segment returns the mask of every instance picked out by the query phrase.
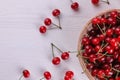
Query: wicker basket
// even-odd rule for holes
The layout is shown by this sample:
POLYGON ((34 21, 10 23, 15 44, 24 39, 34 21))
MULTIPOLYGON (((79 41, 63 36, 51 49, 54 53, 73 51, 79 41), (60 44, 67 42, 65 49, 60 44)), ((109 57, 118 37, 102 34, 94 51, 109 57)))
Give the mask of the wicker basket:
MULTIPOLYGON (((88 76, 89 80, 96 80, 91 74, 87 68, 86 69, 86 65, 82 57, 81 58, 81 54, 82 53, 78 52, 78 57, 80 63, 83 69, 84 72, 85 70, 85 74, 88 76)), ((90 19, 86 25, 85 24, 84 28, 81 33, 79 38, 78 45, 78 51, 81 49, 81 40, 84 35, 85 33, 86 35, 87 30, 91 28, 89 25, 91 25, 91 20, 93 19, 90 19)), ((97 17, 102 16, 100 15, 106 14, 110 12, 115 10, 119 12, 120 12, 120 9, 113 9, 111 10, 107 10, 103 12, 102 12, 93 18, 97 17)))

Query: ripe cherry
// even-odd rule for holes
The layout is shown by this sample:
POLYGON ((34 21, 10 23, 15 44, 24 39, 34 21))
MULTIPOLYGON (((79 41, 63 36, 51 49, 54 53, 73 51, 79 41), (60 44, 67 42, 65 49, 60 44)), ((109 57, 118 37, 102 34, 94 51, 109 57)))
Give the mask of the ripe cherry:
POLYGON ((99 2, 99 0, 91 0, 92 4, 97 5, 99 2))
MULTIPOLYGON (((100 0, 91 0, 92 4, 97 5, 100 1, 100 0)), ((110 4, 108 0, 106 1, 101 0, 102 3, 103 2, 109 4, 110 4)))
POLYGON ((113 35, 113 29, 107 29, 106 34, 106 35, 110 37, 111 36, 113 35))
POLYGON ((29 78, 30 76, 30 72, 27 70, 23 70, 23 75, 25 78, 29 78))
POLYGON ((74 74, 73 71, 68 71, 64 74, 70 78, 73 78, 74 74))
POLYGON ((116 23, 116 19, 112 18, 113 17, 109 17, 108 20, 108 24, 113 25, 117 24, 116 23))
POLYGON ((59 9, 55 9, 52 11, 52 15, 56 17, 60 15, 60 10, 59 9))
POLYGON ((55 57, 52 59, 52 63, 55 65, 61 64, 60 63, 61 61, 59 57, 55 57))
POLYGON ((82 42, 83 45, 87 45, 91 42, 90 41, 88 37, 83 37, 82 42))
POLYGON ((72 80, 69 76, 65 75, 64 78, 64 80, 72 80))
POLYGON ((100 42, 99 38, 93 38, 92 41, 93 46, 94 45, 98 45, 100 42))
POLYGON ((47 30, 45 26, 40 26, 39 30, 41 34, 42 33, 46 33, 46 29, 47 30))
POLYGON ((46 18, 44 21, 44 24, 48 26, 51 25, 52 22, 50 18, 46 18))
POLYGON ((98 77, 100 78, 104 78, 105 75, 105 71, 103 70, 99 70, 97 74, 98 77))
POLYGON ((61 56, 61 57, 63 60, 67 60, 69 57, 69 53, 67 52, 63 52, 61 56))
POLYGON ((47 71, 45 72, 44 73, 44 78, 48 80, 51 79, 51 73, 47 71))
POLYGON ((96 18, 98 17, 92 19, 92 24, 94 25, 101 24, 101 22, 100 18, 96 18))
POLYGON ((71 5, 71 8, 74 10, 78 10, 79 8, 79 4, 77 2, 73 2, 71 5))

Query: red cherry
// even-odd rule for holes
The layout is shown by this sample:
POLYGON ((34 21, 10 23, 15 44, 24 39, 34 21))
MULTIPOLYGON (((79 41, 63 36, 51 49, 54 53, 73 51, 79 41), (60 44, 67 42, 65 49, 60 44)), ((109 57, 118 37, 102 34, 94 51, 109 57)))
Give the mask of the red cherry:
POLYGON ((76 2, 74 2, 71 4, 71 8, 74 10, 78 10, 79 6, 80 5, 76 2))
POLYGON ((90 62, 91 62, 95 63, 97 58, 98 57, 94 54, 91 54, 89 57, 90 62))
POLYGON ((92 24, 94 25, 102 23, 101 22, 100 18, 96 18, 98 17, 92 19, 92 24))
POLYGON ((95 47, 95 51, 98 52, 101 48, 101 46, 100 45, 96 45, 95 47))
POLYGON ((74 74, 73 71, 68 71, 64 74, 70 78, 73 78, 74 74))
POLYGON ((113 46, 108 45, 108 47, 107 45, 105 49, 108 54, 113 54, 114 50, 113 46))
POLYGON ((110 15, 112 18, 116 18, 118 16, 118 12, 115 10, 116 11, 112 11, 110 14, 110 15))
POLYGON ((39 30, 41 34, 42 33, 45 33, 47 29, 46 28, 45 26, 40 26, 39 30))
POLYGON ((113 35, 113 29, 107 29, 106 34, 106 35, 110 37, 111 36, 113 35))
POLYGON ((67 52, 63 52, 61 56, 61 57, 63 60, 67 60, 69 57, 69 53, 67 52))
POLYGON ((104 78, 105 74, 104 70, 99 70, 97 74, 98 77, 100 78, 104 78))
POLYGON ((84 45, 88 45, 90 42, 89 38, 88 37, 84 37, 82 40, 82 44, 84 45))
POLYGON ((117 47, 118 46, 118 42, 116 38, 112 38, 110 41, 110 45, 114 47, 117 47))
POLYGON ((48 26, 51 25, 52 22, 50 18, 46 18, 44 21, 44 24, 48 26))
POLYGON ((69 76, 65 75, 64 80, 72 80, 69 76))
POLYGON ((99 3, 99 0, 91 0, 92 4, 96 5, 97 4, 99 3))
POLYGON ((52 59, 52 63, 55 65, 56 65, 60 64, 60 60, 61 61, 59 57, 55 57, 52 59))
POLYGON ((110 17, 109 19, 108 17, 108 24, 113 25, 117 24, 116 23, 116 19, 110 17))
POLYGON ((93 38, 92 41, 93 46, 94 45, 98 45, 100 42, 99 38, 93 38))
POLYGON ((101 23, 107 23, 107 19, 105 18, 101 18, 101 23))
POLYGON ((55 17, 60 15, 60 10, 59 9, 55 9, 52 11, 52 15, 55 16, 55 17))
POLYGON ((98 72, 98 69, 93 69, 91 73, 93 75, 91 76, 96 76, 98 72))
POLYGON ((47 71, 45 73, 44 71, 44 76, 47 80, 51 79, 51 73, 47 71))
POLYGON ((110 69, 106 69, 105 71, 105 75, 108 77, 112 76, 113 75, 113 71, 110 69))
POLYGON ((30 72, 28 70, 24 70, 23 72, 23 76, 26 78, 30 77, 30 72))

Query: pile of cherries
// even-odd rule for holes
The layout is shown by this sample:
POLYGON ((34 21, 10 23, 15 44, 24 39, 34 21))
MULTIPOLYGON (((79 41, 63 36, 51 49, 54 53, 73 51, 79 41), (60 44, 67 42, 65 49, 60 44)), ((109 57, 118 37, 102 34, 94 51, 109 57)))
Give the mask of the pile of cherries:
POLYGON ((81 43, 82 46, 80 51, 81 51, 80 55, 82 56, 85 63, 86 63, 86 67, 90 72, 92 76, 99 80, 120 80, 120 12, 116 11, 118 10, 114 10, 109 12, 103 15, 93 18, 90 25, 89 24, 89 29, 83 37, 81 43), (91 30, 90 28, 91 26, 91 30))

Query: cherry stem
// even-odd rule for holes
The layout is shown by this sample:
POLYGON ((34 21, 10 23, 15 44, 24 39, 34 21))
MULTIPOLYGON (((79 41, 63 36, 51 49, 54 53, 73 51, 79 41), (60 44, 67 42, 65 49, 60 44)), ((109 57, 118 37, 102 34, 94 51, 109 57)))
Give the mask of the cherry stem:
POLYGON ((118 19, 120 19, 120 17, 117 16, 118 19))
POLYGON ((119 73, 120 73, 120 70, 118 70, 114 68, 112 68, 113 70, 119 73))
POLYGON ((103 35, 105 35, 101 28, 100 28, 99 24, 97 24, 98 28, 99 28, 103 35))
POLYGON ((51 42, 52 53, 53 57, 55 57, 54 53, 53 44, 51 42))
POLYGON ((103 53, 102 56, 98 57, 98 59, 102 58, 104 56, 108 54, 107 53, 106 51, 104 55, 103 53))
POLYGON ((62 27, 57 25, 58 24, 52 23, 53 25, 60 29, 62 29, 62 27))
POLYGON ((59 26, 60 29, 62 29, 61 25, 60 16, 58 16, 59 26))
POLYGON ((22 80, 23 76, 22 74, 19 79, 20 80, 22 80))
MULTIPOLYGON (((57 46, 52 43, 51 42, 52 47, 54 47, 62 53, 63 53, 63 51, 57 47, 57 46)), ((54 51, 53 50, 53 52, 54 52, 54 51)))
POLYGON ((70 53, 78 53, 78 51, 67 51, 70 53))
POLYGON ((99 54, 100 51, 105 48, 108 44, 107 42, 105 45, 102 44, 100 49, 99 50, 96 54, 99 54))
POLYGON ((103 0, 100 2, 104 2, 108 4, 109 5, 110 4, 109 0, 103 1, 103 0))

